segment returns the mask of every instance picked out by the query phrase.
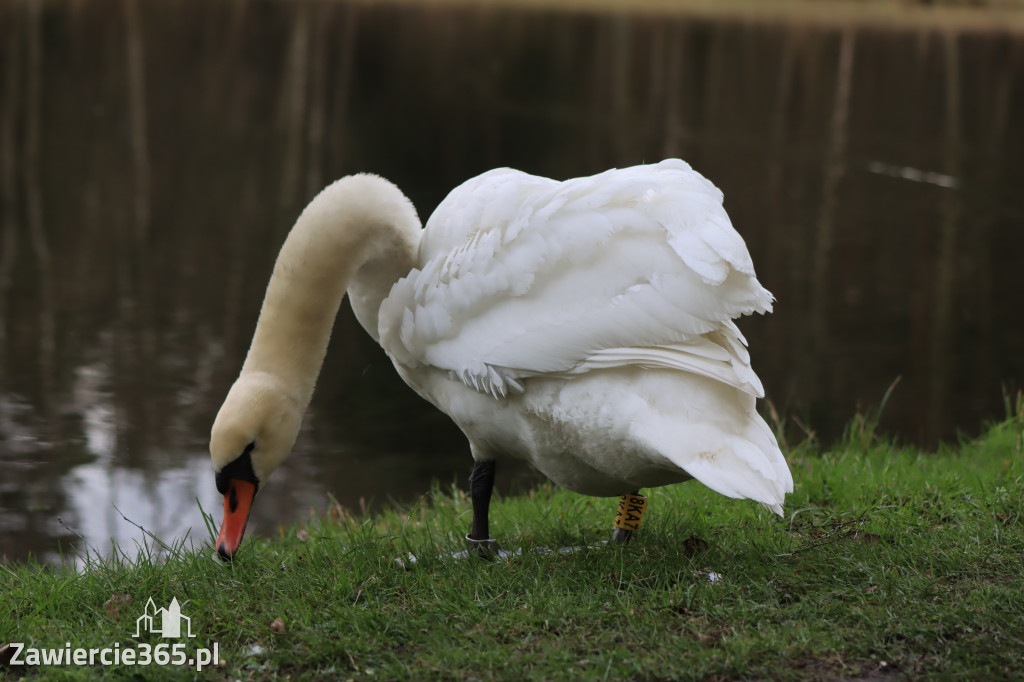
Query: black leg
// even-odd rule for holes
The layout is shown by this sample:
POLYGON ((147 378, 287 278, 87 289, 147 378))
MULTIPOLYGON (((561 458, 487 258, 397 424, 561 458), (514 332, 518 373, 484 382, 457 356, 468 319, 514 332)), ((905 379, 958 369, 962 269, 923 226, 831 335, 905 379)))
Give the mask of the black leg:
POLYGON ((492 556, 497 550, 497 543, 489 536, 489 505, 493 489, 496 465, 495 461, 476 461, 470 479, 470 492, 473 510, 472 526, 470 532, 467 536, 467 543, 470 553, 476 554, 480 556, 492 556))
POLYGON ((612 535, 612 541, 622 546, 629 542, 634 532, 638 530, 645 510, 646 502, 646 497, 641 495, 638 490, 630 494, 622 496, 619 503, 612 535))
POLYGON ((621 529, 615 526, 611 538, 613 542, 619 545, 623 545, 628 544, 632 536, 632 531, 621 529))

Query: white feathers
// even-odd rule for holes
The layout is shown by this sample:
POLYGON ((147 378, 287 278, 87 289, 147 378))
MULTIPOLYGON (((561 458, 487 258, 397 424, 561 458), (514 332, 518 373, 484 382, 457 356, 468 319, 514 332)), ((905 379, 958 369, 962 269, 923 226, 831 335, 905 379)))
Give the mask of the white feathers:
POLYGON ((561 183, 508 169, 492 170, 457 187, 439 206, 424 228, 415 268, 395 284, 378 311, 380 341, 404 377, 421 394, 451 416, 469 437, 475 457, 513 456, 527 460, 560 485, 589 494, 608 495, 695 478, 724 495, 755 499, 778 513, 793 480, 771 432, 753 406, 764 390, 750 363, 745 340, 733 320, 746 314, 770 312, 773 298, 757 281, 747 248, 723 209, 721 192, 681 160, 668 160, 657 164, 610 171, 561 183))
POLYGON ((299 217, 278 257, 246 363, 217 418, 210 444, 215 463, 224 465, 255 440, 253 467, 262 482, 290 451, 319 374, 343 289, 359 321, 381 344, 405 382, 451 417, 467 436, 474 457, 483 461, 505 456, 527 460, 556 483, 587 495, 615 495, 696 478, 724 495, 754 499, 778 513, 793 479, 770 429, 754 408, 763 391, 734 318, 771 311, 772 295, 758 283, 744 243, 723 209, 721 192, 681 160, 668 161, 559 182, 507 169, 492 170, 459 186, 441 203, 423 231, 411 204, 393 184, 372 175, 349 176, 328 186, 299 217))
POLYGON ((650 362, 701 373, 760 396, 760 383, 750 369, 742 338, 731 320, 742 315, 771 310, 772 297, 755 279, 750 256, 721 206, 721 192, 682 161, 672 160, 655 165, 616 170, 560 183, 507 169, 493 170, 456 188, 429 219, 419 251, 420 266, 396 284, 380 309, 380 339, 387 352, 412 368, 421 362, 450 371, 468 386, 495 395, 505 395, 519 385, 517 380, 542 373, 577 373, 618 361, 623 364, 650 362), (729 357, 709 353, 708 344, 720 347, 729 357))

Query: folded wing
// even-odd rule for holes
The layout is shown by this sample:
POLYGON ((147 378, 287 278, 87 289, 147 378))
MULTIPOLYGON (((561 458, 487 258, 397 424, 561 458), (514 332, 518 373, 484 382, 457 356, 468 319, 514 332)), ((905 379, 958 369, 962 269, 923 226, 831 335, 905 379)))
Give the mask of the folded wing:
POLYGON ((759 397, 764 391, 750 366, 744 338, 731 320, 746 314, 771 311, 772 295, 757 282, 747 248, 723 209, 721 191, 682 161, 672 160, 610 172, 560 183, 508 169, 492 170, 457 187, 440 205, 427 223, 419 255, 420 266, 396 284, 380 310, 380 339, 387 353, 408 366, 430 365, 447 370, 470 387, 498 396, 522 390, 522 379, 544 374, 571 374, 625 365, 671 368, 707 376, 759 397))

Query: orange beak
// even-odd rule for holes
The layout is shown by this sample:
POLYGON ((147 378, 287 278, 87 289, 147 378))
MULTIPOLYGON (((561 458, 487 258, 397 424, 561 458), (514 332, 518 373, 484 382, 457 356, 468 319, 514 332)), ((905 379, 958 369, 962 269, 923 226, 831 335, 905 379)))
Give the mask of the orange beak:
POLYGON ((229 561, 238 550, 243 538, 248 519, 256 492, 256 485, 251 482, 238 479, 231 479, 228 484, 228 489, 224 496, 224 518, 216 542, 217 551, 221 558, 229 561))

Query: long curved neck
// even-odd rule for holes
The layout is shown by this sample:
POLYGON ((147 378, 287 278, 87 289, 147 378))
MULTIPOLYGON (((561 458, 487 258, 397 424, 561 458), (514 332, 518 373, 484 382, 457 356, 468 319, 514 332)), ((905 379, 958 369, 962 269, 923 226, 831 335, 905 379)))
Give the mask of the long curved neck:
POLYGON ((252 343, 241 373, 260 372, 273 375, 286 387, 303 410, 309 403, 326 351, 335 317, 347 289, 359 323, 377 340, 377 311, 393 284, 413 268, 421 232, 419 218, 410 202, 392 183, 370 174, 344 177, 323 190, 303 211, 280 250, 266 293, 252 343))

